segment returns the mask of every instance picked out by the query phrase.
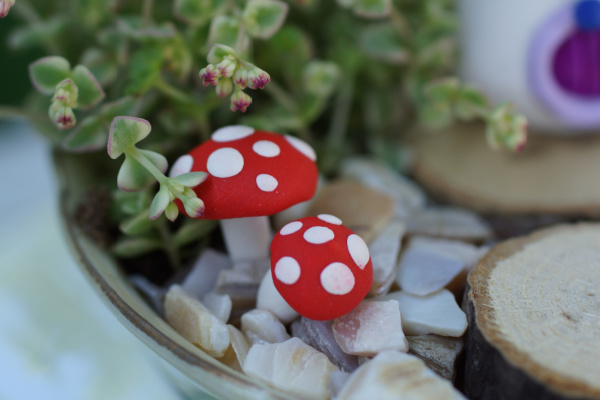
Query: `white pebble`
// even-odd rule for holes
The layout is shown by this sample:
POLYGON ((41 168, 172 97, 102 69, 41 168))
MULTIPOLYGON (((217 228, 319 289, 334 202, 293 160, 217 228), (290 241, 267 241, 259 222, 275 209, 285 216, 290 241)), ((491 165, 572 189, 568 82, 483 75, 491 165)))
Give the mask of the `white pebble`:
POLYGON ((375 296, 381 295, 387 292, 390 288, 396 277, 396 271, 403 235, 405 231, 405 225, 401 220, 395 219, 390 222, 379 235, 371 243, 369 247, 373 268, 373 283, 369 294, 375 296))
POLYGON ((443 288, 447 285, 466 268, 465 263, 457 258, 451 258, 431 251, 427 249, 409 248, 402 255, 397 276, 397 282, 404 292, 410 293, 422 296, 435 292, 443 288))
POLYGON ((231 262, 227 255, 211 249, 207 249, 201 253, 197 260, 181 285, 185 291, 194 297, 199 299, 212 290, 216 285, 219 274, 231 266, 231 262))
POLYGON ((204 350, 206 353, 214 357, 220 357, 224 355, 230 344, 229 332, 225 323, 213 315, 197 300, 188 295, 179 285, 172 285, 167 293, 165 301, 165 318, 169 324, 179 333, 190 342, 204 350))
POLYGON ((363 400, 367 399, 388 400, 406 399, 417 400, 431 400, 435 399, 456 400, 466 400, 464 396, 454 388, 450 382, 438 376, 434 372, 427 368, 421 360, 411 355, 391 350, 385 350, 356 370, 345 385, 336 400, 363 400))
POLYGON ((333 324, 333 329, 335 340, 346 353, 365 356, 373 356, 384 350, 397 350, 403 352, 408 352, 408 343, 402 329, 400 312, 398 302, 393 300, 379 302, 367 301, 361 303, 353 310, 347 314, 336 319, 333 324))
POLYGON ((251 347, 243 367, 244 372, 251 378, 261 380, 277 388, 302 398, 326 400, 330 398, 328 387, 331 373, 337 368, 329 361, 325 355, 315 350, 297 338, 292 338, 282 343, 261 345, 257 343, 251 347))
POLYGON ((213 292, 205 295, 202 299, 202 303, 211 313, 222 321, 227 322, 231 314, 232 308, 232 301, 230 296, 226 294, 218 294, 213 292))
POLYGON ((241 316, 241 329, 252 344, 259 343, 279 343, 288 340, 290 337, 286 330, 284 325, 270 312, 266 310, 254 309, 241 316))
POLYGON ((260 284, 257 295, 256 308, 266 310, 271 312, 281 321, 286 324, 296 319, 299 315, 293 308, 291 308, 275 287, 273 281, 270 269, 265 275, 260 284))
POLYGON ((405 334, 413 336, 422 335, 433 333, 443 336, 461 337, 467 329, 467 320, 466 315, 460 308, 456 302, 454 295, 446 289, 425 296, 420 296, 414 295, 400 291, 390 293, 377 299, 378 300, 395 300, 399 302, 402 319, 402 327, 405 334))

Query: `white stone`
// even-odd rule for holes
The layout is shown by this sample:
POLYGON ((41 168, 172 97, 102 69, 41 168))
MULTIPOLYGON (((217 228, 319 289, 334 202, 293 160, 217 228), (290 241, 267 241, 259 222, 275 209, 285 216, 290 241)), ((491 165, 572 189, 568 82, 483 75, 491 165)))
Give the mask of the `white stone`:
POLYGON ((269 311, 275 315, 282 323, 286 324, 296 319, 299 315, 285 300, 277 290, 273 282, 271 270, 269 269, 262 280, 259 286, 256 303, 256 308, 269 311))
POLYGON ((229 332, 225 323, 213 315, 197 300, 188 295, 179 285, 172 285, 167 293, 165 301, 165 318, 170 325, 180 334, 191 343, 201 348, 208 354, 214 357, 220 357, 224 355, 230 344, 230 339, 229 332))
POLYGON ((483 241, 491 238, 493 234, 489 224, 482 219, 476 214, 470 211, 463 209, 451 207, 440 207, 438 208, 430 208, 413 213, 407 221, 407 234, 414 235, 421 235, 469 241, 483 241))
POLYGON ((239 362, 240 366, 243 366, 250 348, 248 341, 242 332, 235 327, 231 325, 227 325, 230 337, 231 346, 233 349, 239 362))
POLYGON ((313 148, 305 142, 293 136, 285 135, 285 139, 297 150, 313 161, 316 161, 316 154, 313 148))
POLYGON ((454 388, 450 382, 438 376, 434 372, 427 368, 423 362, 415 356, 391 350, 387 350, 380 353, 374 358, 367 362, 354 372, 343 388, 336 400, 363 400, 367 399, 388 400, 408 399, 413 400, 466 400, 464 396, 454 388))
POLYGON ((326 356, 307 345, 297 338, 292 338, 282 343, 262 345, 257 343, 251 347, 243 367, 244 372, 251 378, 261 380, 275 387, 302 398, 325 400, 330 398, 328 386, 331 373, 336 370, 335 366, 328 360, 326 356))
POLYGON ((456 277, 465 270, 466 266, 464 262, 456 258, 452 258, 426 249, 414 248, 409 248, 402 254, 397 276, 397 282, 404 292, 410 293, 422 296, 435 292, 443 288, 447 285, 456 277))
POLYGON ((172 166, 168 177, 176 177, 183 174, 191 171, 193 166, 194 161, 192 155, 184 155, 179 157, 172 166))
POLYGON ((351 372, 358 368, 358 356, 346 353, 339 345, 334 337, 333 326, 333 320, 323 321, 313 320, 303 317, 298 321, 302 327, 299 329, 297 323, 292 324, 292 330, 293 336, 299 337, 307 344, 326 355, 331 362, 342 371, 351 372))
POLYGON ((207 163, 207 169, 208 173, 217 178, 227 178, 235 176, 242 171, 244 164, 244 159, 241 153, 237 149, 226 147, 214 151, 208 158, 207 163))
POLYGON ((349 267, 342 263, 338 262, 334 262, 325 267, 322 271, 320 277, 321 284, 328 293, 336 295, 343 295, 349 293, 354 288, 355 282, 355 278, 349 267))
POLYGON ((352 374, 348 372, 338 371, 333 371, 330 376, 329 386, 329 390, 332 398, 336 398, 340 394, 342 389, 349 380, 352 374))
POLYGON ((316 226, 308 229, 304 232, 303 236, 305 240, 309 243, 314 244, 322 244, 334 239, 335 236, 333 231, 326 227, 316 226))
POLYGON ((260 174, 256 177, 256 181, 258 188, 262 191, 267 192, 271 192, 275 190, 278 186, 278 182, 276 178, 271 175, 267 174, 260 174))
POLYGON ((248 126, 240 125, 233 125, 231 126, 226 126, 216 130, 211 137, 213 141, 218 142, 226 142, 238 140, 251 135, 255 132, 254 128, 248 126))
POLYGON ((367 245, 361 237, 355 234, 353 234, 347 237, 347 247, 350 254, 352 258, 356 264, 360 269, 364 269, 368 262, 370 258, 369 250, 367 245))
POLYGON ((343 164, 340 171, 342 177, 356 180, 381 192, 386 194, 394 200, 395 207, 394 215, 400 217, 407 217, 415 210, 425 207, 426 201, 426 196, 420 187, 416 184, 385 165, 368 159, 358 157, 347 159, 343 164))
POLYGON ((409 243, 409 248, 416 248, 429 250, 445 256, 458 259, 464 262, 467 270, 472 269, 477 263, 489 250, 489 248, 485 246, 478 247, 470 243, 461 241, 437 238, 432 238, 424 236, 413 236, 409 243))
POLYGON ((303 224, 302 222, 298 221, 294 221, 285 225, 279 232, 282 235, 289 235, 296 232, 302 228, 303 224))
POLYGON ((354 309, 347 314, 336 319, 333 324, 333 332, 336 341, 346 353, 365 356, 373 356, 384 350, 394 350, 405 352, 409 349, 408 342, 402 330, 401 317, 398 302, 393 300, 379 302, 367 301, 361 303, 354 309))
POLYGON ((340 225, 342 224, 342 220, 335 216, 328 214, 322 214, 318 215, 318 217, 320 220, 336 225, 340 225))
POLYGON ((467 329, 467 319, 465 314, 460 308, 456 302, 454 295, 446 289, 425 296, 420 296, 414 295, 400 291, 390 293, 384 296, 377 298, 377 300, 395 300, 399 302, 402 319, 402 327, 405 334, 413 336, 428 334, 432 333, 444 336, 461 337, 467 329))
POLYGON ((232 301, 230 296, 226 294, 219 294, 212 292, 205 295, 202 299, 202 303, 211 313, 222 321, 227 322, 231 314, 232 308, 232 301))
POLYGON ((259 343, 279 343, 288 340, 290 337, 286 330, 284 325, 270 312, 265 310, 254 309, 241 316, 241 329, 252 344, 259 343))
POLYGON ((369 294, 376 296, 384 294, 388 291, 395 279, 396 275, 396 270, 403 237, 405 230, 405 225, 399 218, 391 221, 377 237, 368 245, 373 267, 373 283, 369 294))
POLYGON ((208 293, 212 291, 215 287, 220 273, 231 266, 231 260, 224 254, 209 248, 203 251, 197 260, 181 285, 184 290, 195 298, 199 299, 208 293))
POLYGON ((261 140, 254 143, 252 148, 254 152, 261 156, 269 158, 275 157, 279 155, 281 150, 279 146, 275 143, 271 141, 267 140, 261 140))
POLYGON ((274 270, 276 278, 283 283, 289 285, 296 283, 300 277, 301 273, 301 269, 299 264, 294 258, 285 256, 276 262, 274 270))

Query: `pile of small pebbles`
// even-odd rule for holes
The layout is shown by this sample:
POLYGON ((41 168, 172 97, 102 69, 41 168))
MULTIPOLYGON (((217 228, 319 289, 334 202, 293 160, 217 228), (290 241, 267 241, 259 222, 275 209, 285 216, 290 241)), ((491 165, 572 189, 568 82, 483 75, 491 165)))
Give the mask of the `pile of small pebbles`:
MULTIPOLYGON (((373 283, 367 298, 349 313, 331 321, 314 321, 298 315, 275 289, 268 259, 234 263, 225 255, 208 248, 204 251, 185 277, 166 289, 158 288, 139 278, 133 278, 134 285, 147 296, 174 329, 192 343, 225 364, 269 385, 301 398, 328 399, 465 398, 451 385, 456 375, 455 363, 463 347, 463 336, 467 328, 467 319, 456 300, 462 298, 467 273, 489 249, 485 245, 493 236, 491 228, 477 215, 462 209, 430 206, 425 194, 417 185, 384 166, 368 160, 358 158, 347 160, 341 169, 341 178, 334 182, 322 182, 314 199, 295 208, 294 218, 310 215, 334 214, 368 243, 373 269, 373 283)), ((275 227, 289 221, 289 211, 287 216, 274 216, 275 227)))

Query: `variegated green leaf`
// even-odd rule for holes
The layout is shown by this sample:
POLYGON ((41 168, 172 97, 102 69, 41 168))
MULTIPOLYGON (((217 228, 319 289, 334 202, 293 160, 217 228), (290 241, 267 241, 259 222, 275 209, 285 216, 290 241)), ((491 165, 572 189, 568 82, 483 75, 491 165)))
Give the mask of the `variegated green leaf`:
POLYGON ((45 57, 36 61, 29 66, 30 77, 33 84, 37 90, 45 94, 53 94, 56 86, 59 83, 70 77, 70 64, 66 59, 56 56, 45 57))
POLYGON ((111 125, 108 142, 108 153, 111 158, 115 159, 119 157, 125 150, 134 145, 148 136, 151 130, 151 126, 149 122, 143 119, 132 117, 119 116, 114 118, 111 125))

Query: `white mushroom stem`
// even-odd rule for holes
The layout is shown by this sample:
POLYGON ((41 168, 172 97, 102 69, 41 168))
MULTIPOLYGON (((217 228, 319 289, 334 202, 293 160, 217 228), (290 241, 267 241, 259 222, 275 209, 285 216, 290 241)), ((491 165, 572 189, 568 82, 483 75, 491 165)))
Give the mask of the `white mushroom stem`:
POLYGON ((251 217, 232 219, 225 219, 220 221, 222 233, 224 237, 225 243, 232 261, 235 262, 246 260, 257 260, 269 258, 269 247, 272 236, 268 216, 261 216, 259 217, 251 217))

